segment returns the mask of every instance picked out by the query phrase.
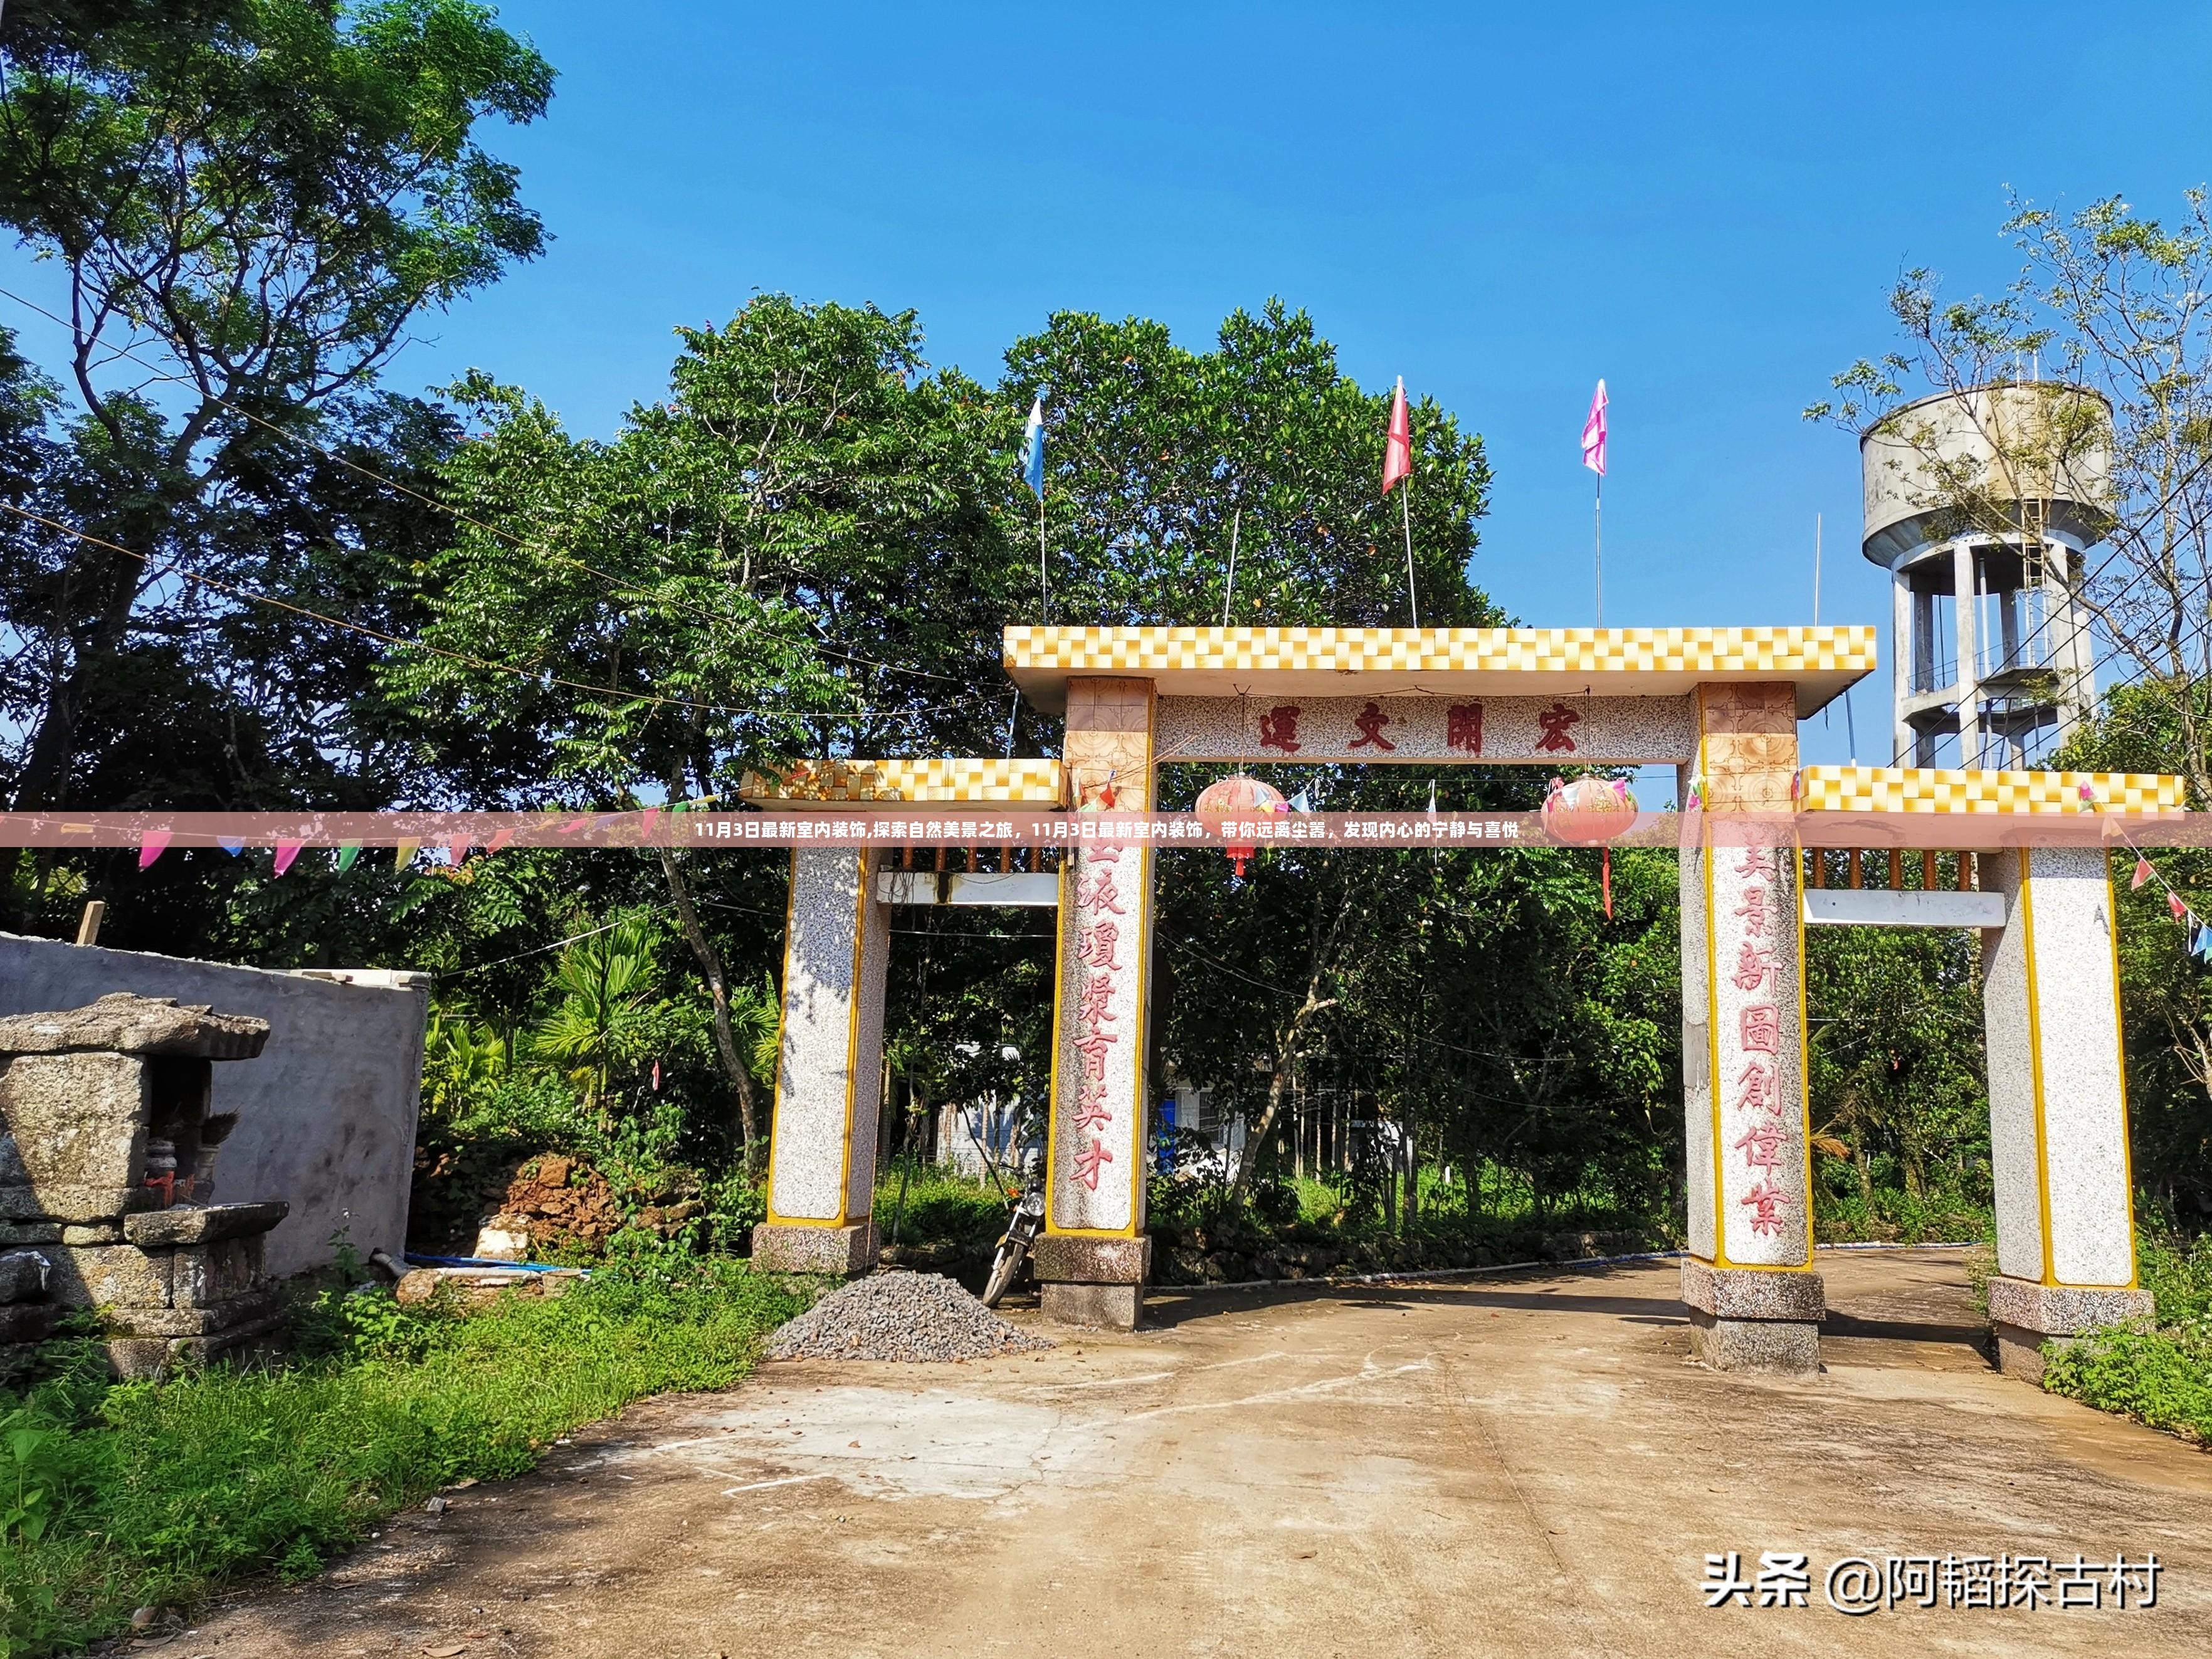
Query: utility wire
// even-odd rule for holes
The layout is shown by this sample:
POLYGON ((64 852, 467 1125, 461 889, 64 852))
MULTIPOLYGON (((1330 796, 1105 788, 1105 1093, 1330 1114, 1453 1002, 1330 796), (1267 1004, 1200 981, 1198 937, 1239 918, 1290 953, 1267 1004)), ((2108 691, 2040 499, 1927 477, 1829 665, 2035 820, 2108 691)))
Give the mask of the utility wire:
MULTIPOLYGON (((624 701, 729 715, 840 720, 921 720, 948 708, 966 706, 980 697, 954 698, 930 711, 868 709, 851 711, 739 708, 571 680, 557 675, 513 666, 391 634, 173 566, 159 574, 172 574, 237 599, 262 605, 403 649, 417 650, 476 669, 504 673, 542 685, 557 686, 624 701)), ((88 544, 152 565, 151 557, 4 500, 0 500, 1 508, 88 544)))
MULTIPOLYGON (((137 355, 129 344, 111 344, 110 350, 146 369, 158 380, 190 388, 203 398, 284 440, 302 446, 364 478, 447 514, 461 524, 507 541, 521 550, 540 553, 572 566, 620 590, 665 605, 669 600, 574 556, 537 544, 475 518, 457 507, 364 466, 300 433, 294 432, 206 389, 187 377, 166 371, 137 355)), ((823 644, 816 647, 852 663, 929 679, 958 683, 958 677, 902 667, 823 644)), ((0 295, 62 327, 74 328, 68 319, 2 286, 0 295)), ((700 607, 678 604, 675 606, 711 623, 729 626, 731 619, 700 607)))

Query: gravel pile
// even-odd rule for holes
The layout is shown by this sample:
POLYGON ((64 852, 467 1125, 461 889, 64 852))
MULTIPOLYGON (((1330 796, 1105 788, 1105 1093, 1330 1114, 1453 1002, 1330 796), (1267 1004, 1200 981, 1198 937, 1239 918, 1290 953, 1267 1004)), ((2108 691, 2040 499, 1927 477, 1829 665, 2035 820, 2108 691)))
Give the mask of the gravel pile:
POLYGON ((766 1349, 769 1358, 942 1362, 1012 1354, 1055 1346, 1001 1320, 955 1281, 941 1275, 894 1272, 872 1274, 840 1288, 773 1334, 766 1349))

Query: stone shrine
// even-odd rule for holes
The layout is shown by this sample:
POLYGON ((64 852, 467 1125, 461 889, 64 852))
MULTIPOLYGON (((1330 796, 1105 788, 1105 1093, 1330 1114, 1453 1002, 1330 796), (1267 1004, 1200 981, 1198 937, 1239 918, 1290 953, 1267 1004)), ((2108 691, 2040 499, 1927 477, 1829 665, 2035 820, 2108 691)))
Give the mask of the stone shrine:
POLYGON ((267 1022, 118 992, 76 1010, 0 1018, 0 1368, 17 1363, 71 1310, 98 1313, 112 1364, 124 1376, 158 1376, 180 1359, 198 1362, 250 1351, 283 1322, 282 1298, 263 1271, 264 1237, 287 1213, 283 1202, 211 1203, 220 1147, 236 1120, 208 1112, 211 1063, 255 1058, 270 1034, 267 1022))

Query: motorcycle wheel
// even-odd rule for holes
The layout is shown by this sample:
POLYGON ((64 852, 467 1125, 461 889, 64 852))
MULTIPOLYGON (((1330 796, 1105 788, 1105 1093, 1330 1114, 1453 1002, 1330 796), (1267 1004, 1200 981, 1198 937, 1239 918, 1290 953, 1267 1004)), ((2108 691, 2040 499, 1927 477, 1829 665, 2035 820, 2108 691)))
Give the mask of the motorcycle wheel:
POLYGON ((1017 1277, 1026 1255, 1026 1245, 1009 1238, 1000 1243, 981 1300, 986 1307, 995 1308, 1017 1277))

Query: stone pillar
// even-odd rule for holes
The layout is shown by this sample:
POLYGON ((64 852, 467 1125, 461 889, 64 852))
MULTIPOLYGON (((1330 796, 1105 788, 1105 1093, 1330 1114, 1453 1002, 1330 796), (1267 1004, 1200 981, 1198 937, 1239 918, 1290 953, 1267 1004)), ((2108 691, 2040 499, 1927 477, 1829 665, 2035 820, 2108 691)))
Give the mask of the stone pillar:
MULTIPOLYGON (((1152 849, 1079 844, 1062 870, 1056 974, 1051 1125, 1048 1152, 1046 1230, 1033 1252, 1045 1316, 1063 1323, 1129 1329, 1138 1323, 1150 1257, 1146 1224, 1146 1033, 1152 913, 1152 849)), ((1152 807, 1154 693, 1150 680, 1101 678, 1070 680, 1062 763, 1077 811, 1145 811, 1152 807)))
POLYGON ((863 847, 793 848, 787 929, 778 1066, 769 1170, 768 1220, 753 1231, 753 1261, 764 1269, 854 1275, 873 1271, 878 1255, 872 1212, 880 1097, 884 991, 889 940, 889 915, 871 890, 877 860, 863 847))
POLYGON ((1817 1370, 1825 1292, 1812 1264, 1809 1146, 1803 1023, 1802 939, 1796 850, 1790 828, 1797 750, 1794 686, 1777 684, 1705 684, 1698 694, 1703 810, 1686 819, 1681 854, 1686 1124, 1690 1256, 1682 1264, 1682 1296, 1690 1310, 1692 1354, 1717 1370, 1817 1370))
POLYGON ((2045 1342, 2065 1342, 2096 1328, 2153 1313, 2151 1297, 2137 1287, 2112 896, 2106 853, 2095 848, 2029 848, 1983 855, 1984 885, 2006 896, 2007 925, 1984 936, 1984 1000, 1999 1263, 1988 1292, 2000 1370, 2039 1382, 2045 1342))

